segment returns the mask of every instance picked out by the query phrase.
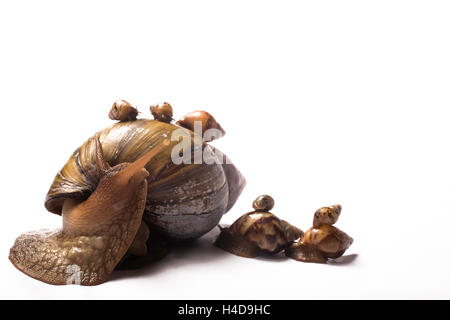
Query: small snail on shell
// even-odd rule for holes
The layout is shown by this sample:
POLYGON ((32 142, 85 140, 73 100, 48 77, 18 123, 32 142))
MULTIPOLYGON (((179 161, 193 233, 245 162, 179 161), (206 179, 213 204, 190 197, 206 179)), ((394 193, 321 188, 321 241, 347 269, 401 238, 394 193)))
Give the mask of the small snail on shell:
POLYGON ((205 111, 194 111, 184 116, 184 117, 175 123, 178 125, 194 132, 196 128, 201 129, 201 133, 203 136, 205 142, 210 142, 217 139, 222 138, 225 134, 225 130, 221 126, 215 119, 211 114, 205 111))
POLYGON ((340 205, 333 205, 333 206, 321 208, 315 212, 313 223, 313 227, 306 231, 302 238, 296 243, 290 245, 286 250, 286 255, 296 260, 306 262, 324 263, 329 259, 335 259, 343 255, 353 242, 353 239, 344 232, 333 226, 332 225, 337 222, 339 216, 342 209, 340 205))
POLYGON ((271 196, 267 195, 261 195, 255 199, 252 205, 252 206, 255 210, 256 211, 264 212, 266 211, 267 212, 273 209, 274 205, 274 200, 271 196))
POLYGON ((317 210, 314 215, 313 222, 313 227, 316 228, 320 227, 322 225, 332 225, 336 223, 338 219, 342 209, 341 205, 337 204, 338 205, 334 205, 327 207, 323 207, 317 210))
POLYGON ((169 103, 165 102, 162 103, 153 105, 150 106, 150 111, 153 116, 155 120, 161 121, 166 123, 170 123, 173 119, 173 111, 172 107, 169 103))
POLYGON ((113 104, 113 105, 108 115, 111 120, 128 121, 136 120, 138 113, 139 113, 137 109, 133 107, 130 103, 124 100, 116 100, 113 104))
POLYGON ((302 236, 303 232, 299 229, 280 219, 268 211, 273 208, 274 204, 273 198, 267 195, 262 195, 257 198, 252 205, 255 211, 245 214, 238 219, 228 228, 222 228, 221 232, 215 243, 215 245, 233 254, 244 257, 255 257, 265 253, 275 254, 286 248, 289 244, 302 236))

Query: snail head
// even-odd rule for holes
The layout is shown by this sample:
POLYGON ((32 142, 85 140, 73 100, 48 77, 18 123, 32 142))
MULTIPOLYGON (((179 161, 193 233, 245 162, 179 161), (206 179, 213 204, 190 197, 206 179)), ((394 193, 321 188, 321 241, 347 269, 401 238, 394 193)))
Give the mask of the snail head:
POLYGON ((98 232, 99 225, 105 225, 112 222, 115 219, 123 219, 122 214, 134 197, 133 195, 143 188, 143 182, 149 176, 149 172, 144 167, 168 142, 159 145, 148 152, 132 163, 124 163, 111 167, 105 160, 99 137, 95 137, 95 163, 99 180, 97 187, 87 200, 79 203, 75 200, 65 200, 62 211, 63 219, 63 230, 68 233, 75 234, 79 234, 94 233, 98 232))

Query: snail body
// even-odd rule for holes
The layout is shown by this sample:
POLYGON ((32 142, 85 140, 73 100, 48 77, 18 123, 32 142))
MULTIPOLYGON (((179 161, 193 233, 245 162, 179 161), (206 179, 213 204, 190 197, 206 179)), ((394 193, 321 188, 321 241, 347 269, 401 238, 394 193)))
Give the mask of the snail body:
POLYGON ((321 253, 324 258, 331 259, 335 259, 343 255, 345 251, 349 248, 353 241, 353 239, 344 232, 333 226, 327 225, 323 225, 318 228, 311 228, 306 231, 301 241, 303 244, 313 246, 317 248, 321 253))

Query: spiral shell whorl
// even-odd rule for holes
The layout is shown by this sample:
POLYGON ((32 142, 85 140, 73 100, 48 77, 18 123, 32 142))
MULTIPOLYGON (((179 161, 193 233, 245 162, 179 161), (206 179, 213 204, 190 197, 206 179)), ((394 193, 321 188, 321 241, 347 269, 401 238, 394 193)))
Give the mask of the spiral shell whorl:
MULTIPOLYGON (((234 165, 222 164, 202 165, 190 164, 175 165, 171 160, 171 146, 158 153, 147 165, 146 169, 153 174, 156 180, 149 182, 146 209, 143 218, 154 228, 170 238, 181 240, 197 238, 212 229, 219 221, 222 215, 232 207, 246 182, 234 165)), ((192 138, 192 132, 173 125, 159 121, 142 119, 134 121, 117 123, 97 133, 103 149, 105 160, 112 166, 125 162, 132 162, 172 135, 174 130, 186 130, 192 138)), ((52 213, 61 214, 62 205, 65 199, 71 198, 85 200, 95 190, 99 178, 95 169, 94 135, 72 154, 69 160, 56 176, 47 195, 45 206, 52 213)), ((172 147, 179 142, 173 141, 172 147)), ((210 148, 207 144, 204 148, 210 148)))

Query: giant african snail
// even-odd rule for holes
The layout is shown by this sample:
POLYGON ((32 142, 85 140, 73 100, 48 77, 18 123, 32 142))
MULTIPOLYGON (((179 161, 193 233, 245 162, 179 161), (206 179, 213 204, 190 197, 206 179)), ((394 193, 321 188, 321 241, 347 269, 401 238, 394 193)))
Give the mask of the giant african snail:
MULTIPOLYGON (((59 231, 42 231, 26 233, 19 237, 11 249, 9 258, 17 268, 32 277, 51 284, 65 284, 72 281, 75 273, 80 285, 95 285, 106 281, 109 275, 128 251, 136 255, 146 255, 145 239, 150 234, 157 234, 171 241, 183 241, 198 238, 216 226, 224 213, 231 209, 245 185, 245 179, 230 161, 202 164, 189 163, 174 164, 171 157, 172 148, 179 142, 170 140, 173 132, 181 129, 193 140, 194 132, 171 123, 171 107, 153 108, 153 112, 164 111, 168 116, 156 118, 164 121, 142 119, 134 120, 137 112, 128 102, 122 100, 114 104, 109 116, 121 121, 97 133, 76 150, 56 176, 47 194, 45 205, 48 211, 63 216, 63 228, 59 231)), ((210 145, 203 143, 203 148, 210 149, 210 145)))

